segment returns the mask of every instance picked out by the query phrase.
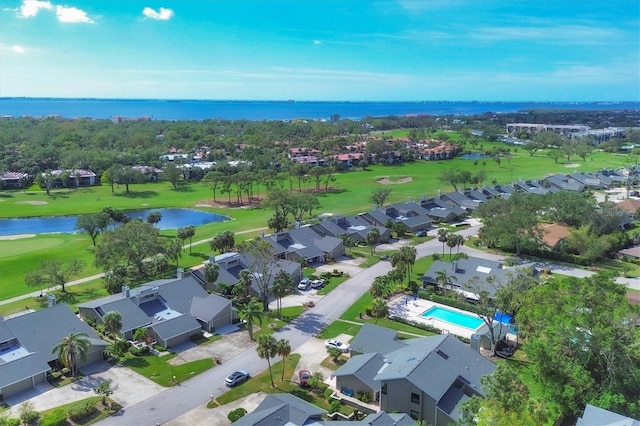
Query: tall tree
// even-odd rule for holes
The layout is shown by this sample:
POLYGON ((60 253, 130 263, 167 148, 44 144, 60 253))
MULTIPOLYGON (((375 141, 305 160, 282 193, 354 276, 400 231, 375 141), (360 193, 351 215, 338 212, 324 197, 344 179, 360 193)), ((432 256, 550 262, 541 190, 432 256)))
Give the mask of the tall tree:
POLYGON ((268 363, 269 373, 270 374, 271 386, 275 387, 272 370, 271 363, 271 359, 278 355, 277 350, 277 340, 271 335, 263 334, 258 337, 256 349, 258 356, 263 359, 266 359, 268 363))
POLYGON ((283 363, 281 380, 284 380, 285 366, 285 361, 287 357, 291 354, 292 349, 289 341, 283 338, 276 341, 276 351, 277 355, 282 356, 282 361, 283 363))
POLYGON ((375 248, 378 243, 380 238, 380 234, 377 228, 372 228, 368 233, 366 236, 366 241, 370 248, 371 254, 375 254, 375 248))
POLYGON ((62 291, 66 292, 66 285, 69 279, 75 275, 79 274, 83 270, 85 265, 83 261, 75 258, 69 261, 66 265, 60 259, 52 259, 42 260, 38 268, 28 273, 25 277, 25 283, 30 286, 38 287, 43 286, 51 287, 60 286, 62 291))
POLYGON ((293 288, 294 282, 290 275, 286 271, 282 270, 276 274, 273 285, 272 290, 272 295, 276 298, 277 302, 277 308, 278 316, 281 317, 282 303, 282 298, 286 296, 291 290, 293 288))
POLYGON ((169 181, 173 188, 176 189, 182 177, 182 170, 177 167, 174 163, 168 163, 164 168, 164 176, 167 181, 169 181))
POLYGON ((268 312, 269 296, 269 287, 272 280, 273 272, 277 263, 273 253, 273 248, 270 243, 263 239, 252 239, 238 244, 238 250, 246 259, 248 268, 255 280, 258 286, 260 294, 260 298, 263 304, 263 310, 268 312))
POLYGON ((249 334, 251 340, 253 340, 253 326, 256 321, 260 324, 262 324, 264 313, 260 304, 260 301, 256 298, 251 298, 247 303, 239 307, 239 318, 246 323, 249 334))
POLYGON ((443 247, 443 250, 442 253, 444 257, 445 251, 445 245, 449 236, 449 231, 445 228, 439 228, 437 232, 437 237, 438 241, 442 243, 443 247))
POLYGON ((225 253, 231 250, 235 245, 235 235, 231 230, 226 230, 215 235, 209 243, 211 250, 213 251, 217 250, 220 254, 225 253))
POLYGON ((162 219, 162 213, 158 211, 154 211, 149 213, 146 218, 147 223, 151 224, 152 226, 157 227, 157 225, 162 219))
POLYGON ((204 276, 207 282, 211 284, 215 283, 219 276, 219 271, 220 269, 218 264, 211 262, 205 264, 204 269, 204 276))
POLYGON ((96 242, 97 236, 107 228, 109 219, 107 215, 103 213, 97 213, 93 214, 89 214, 83 215, 78 216, 75 227, 81 232, 85 233, 91 237, 94 248, 96 246, 96 242))
POLYGON ((133 268, 139 276, 144 277, 148 276, 148 271, 145 265, 145 259, 150 258, 160 253, 164 253, 165 247, 160 237, 157 229, 147 223, 139 221, 131 221, 120 226, 113 230, 107 231, 103 234, 101 241, 96 245, 96 257, 95 262, 96 266, 102 267, 106 270, 113 270, 116 266, 121 265, 133 268))
POLYGON ((375 190, 374 190, 371 195, 371 201, 377 205, 377 206, 382 207, 386 201, 389 197, 392 191, 390 188, 380 188, 375 190))
POLYGON ((195 237, 196 230, 195 226, 191 225, 184 227, 178 229, 177 234, 178 238, 184 241, 188 238, 190 242, 189 243, 189 253, 192 253, 192 239, 194 235, 195 237))
POLYGON ((117 338, 122 328, 122 317, 119 311, 109 311, 104 315, 103 319, 103 323, 106 331, 117 338))
POLYGON ((84 361, 90 347, 89 336, 85 333, 72 333, 63 338, 61 342, 54 346, 51 353, 57 353, 60 361, 63 365, 70 369, 72 375, 75 377, 78 359, 84 361))
POLYGON ((587 278, 566 277, 554 278, 527 291, 526 298, 518 314, 519 331, 527 339, 524 348, 529 359, 535 363, 537 376, 551 400, 557 404, 565 415, 575 415, 581 412, 586 403, 617 401, 606 408, 636 418, 640 415, 638 392, 640 388, 640 331, 633 321, 640 315, 640 307, 628 304, 625 285, 616 283, 612 274, 600 273, 587 278))
POLYGON ((224 178, 224 174, 222 172, 215 170, 211 170, 206 174, 202 180, 203 183, 209 184, 213 191, 213 201, 216 202, 216 191, 218 187, 222 184, 224 178))
POLYGON ((456 276, 448 273, 447 269, 443 269, 436 272, 435 282, 438 286, 442 287, 444 296, 446 296, 448 288, 457 280, 456 276))

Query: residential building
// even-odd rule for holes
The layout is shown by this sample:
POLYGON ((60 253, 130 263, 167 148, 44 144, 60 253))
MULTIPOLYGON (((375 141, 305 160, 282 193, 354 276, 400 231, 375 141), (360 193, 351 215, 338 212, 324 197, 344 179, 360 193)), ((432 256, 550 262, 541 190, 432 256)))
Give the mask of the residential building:
POLYGON ((213 332, 218 328, 232 323, 237 317, 230 300, 215 294, 209 294, 191 274, 187 276, 175 279, 157 280, 132 289, 125 285, 120 293, 78 305, 81 317, 101 323, 108 312, 115 311, 120 313, 122 320, 121 338, 130 340, 137 329, 146 327, 158 344, 168 348, 188 341, 191 337, 204 331, 213 332))
POLYGON ((628 417, 588 404, 587 404, 581 417, 577 419, 576 426, 640 426, 640 420, 635 419, 628 417))
POLYGON ((311 225, 312 229, 321 236, 331 236, 339 238, 342 235, 346 235, 352 240, 357 243, 366 243, 366 237, 373 228, 377 229, 380 235, 380 242, 387 242, 391 237, 391 231, 383 226, 370 223, 359 215, 354 217, 326 217, 321 222, 311 225))
POLYGON ((323 416, 327 414, 326 411, 306 401, 291 394, 286 393, 268 394, 254 411, 244 416, 232 424, 236 426, 285 426, 294 425, 299 426, 316 425, 321 424, 323 416))
POLYGON ((380 411, 408 413, 413 419, 436 425, 449 425, 460 419, 462 404, 474 395, 484 396, 480 379, 494 371, 495 365, 478 352, 451 335, 440 335, 399 341, 393 332, 378 333, 378 328, 364 327, 353 342, 361 348, 374 345, 379 348, 359 355, 354 355, 341 367, 335 373, 337 390, 350 396, 356 392, 372 393, 372 401, 377 401, 380 411), (369 339, 371 344, 365 342, 369 339))
POLYGON ((67 336, 73 333, 86 333, 90 344, 85 359, 78 359, 78 368, 103 359, 103 350, 108 344, 100 339, 91 327, 76 316, 66 304, 56 304, 54 295, 50 295, 48 308, 40 310, 4 318, 0 316, 0 399, 5 398, 46 382, 48 373, 53 369, 59 367, 58 354, 53 352, 53 348, 67 336))
MULTIPOLYGON (((215 256, 211 256, 205 263, 212 262, 218 265, 219 269, 219 274, 217 280, 212 283, 207 281, 204 275, 204 268, 202 268, 192 271, 192 275, 209 291, 215 291, 218 285, 222 283, 232 287, 239 282, 240 274, 242 270, 250 270, 251 261, 239 253, 229 252, 215 256)), ((282 259, 275 259, 271 269, 268 286, 269 288, 273 285, 275 278, 280 271, 285 271, 297 283, 302 277, 301 263, 282 259)), ((251 296, 260 297, 260 288, 257 280, 253 277, 249 292, 251 296)))
POLYGON ((344 248, 342 239, 329 235, 320 235, 310 226, 304 226, 298 228, 267 235, 262 238, 273 246, 274 250, 274 254, 277 258, 284 259, 296 262, 305 262, 306 264, 321 263, 338 258, 344 254, 344 248))

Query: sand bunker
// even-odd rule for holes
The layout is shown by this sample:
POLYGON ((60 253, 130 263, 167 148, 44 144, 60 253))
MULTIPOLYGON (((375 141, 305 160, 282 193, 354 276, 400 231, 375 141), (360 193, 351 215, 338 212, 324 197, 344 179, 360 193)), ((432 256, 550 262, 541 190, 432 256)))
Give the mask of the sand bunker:
POLYGON ((566 164, 565 167, 570 168, 575 168, 580 167, 580 164, 576 163, 568 163, 570 164, 566 164))
POLYGON ((402 184, 407 183, 412 181, 412 177, 403 177, 399 179, 395 180, 392 180, 387 177, 384 177, 377 180, 378 183, 385 185, 402 184))
POLYGON ((49 203, 46 201, 39 201, 35 200, 33 201, 22 201, 14 203, 16 204, 23 204, 40 205, 45 205, 49 203))
POLYGON ((16 235, 12 235, 0 236, 0 240, 14 240, 27 238, 31 238, 36 236, 36 234, 18 234, 16 235))

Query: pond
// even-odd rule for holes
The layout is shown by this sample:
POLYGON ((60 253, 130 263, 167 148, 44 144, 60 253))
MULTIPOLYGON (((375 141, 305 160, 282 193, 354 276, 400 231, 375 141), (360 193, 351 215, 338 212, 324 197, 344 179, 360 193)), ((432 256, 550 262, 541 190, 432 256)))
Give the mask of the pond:
MULTIPOLYGON (((0 219, 0 235, 34 234, 49 233, 72 233, 76 232, 75 225, 79 215, 72 216, 37 217, 29 218, 22 218, 0 219)), ((172 208, 165 208, 161 209, 150 209, 124 212, 132 219, 140 218, 144 221, 149 213, 154 212, 160 212, 162 215, 162 220, 155 226, 159 229, 175 229, 191 225, 197 226, 215 222, 222 222, 230 219, 226 216, 197 210, 172 208)))
POLYGON ((458 157, 458 158, 470 160, 475 160, 489 158, 487 155, 479 152, 476 152, 472 153, 464 154, 458 157))

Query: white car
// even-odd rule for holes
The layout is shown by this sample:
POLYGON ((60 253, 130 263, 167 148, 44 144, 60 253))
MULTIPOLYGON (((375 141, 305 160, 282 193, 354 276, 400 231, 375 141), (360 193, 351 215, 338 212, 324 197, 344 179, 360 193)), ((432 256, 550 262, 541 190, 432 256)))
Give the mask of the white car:
POLYGON ((325 283, 324 280, 320 279, 316 279, 316 280, 311 281, 311 288, 315 289, 319 289, 323 287, 324 287, 325 283))
POLYGON ((225 380, 225 382, 226 386, 231 387, 232 387, 241 383, 249 379, 251 374, 247 371, 243 370, 239 370, 234 372, 228 376, 225 380))
POLYGON ((341 350, 343 352, 347 352, 349 349, 349 344, 341 342, 341 341, 333 339, 330 339, 325 341, 325 347, 328 349, 333 348, 341 350))
POLYGON ((309 287, 311 283, 310 279, 308 277, 304 277, 299 283, 297 287, 300 290, 307 290, 309 287))

